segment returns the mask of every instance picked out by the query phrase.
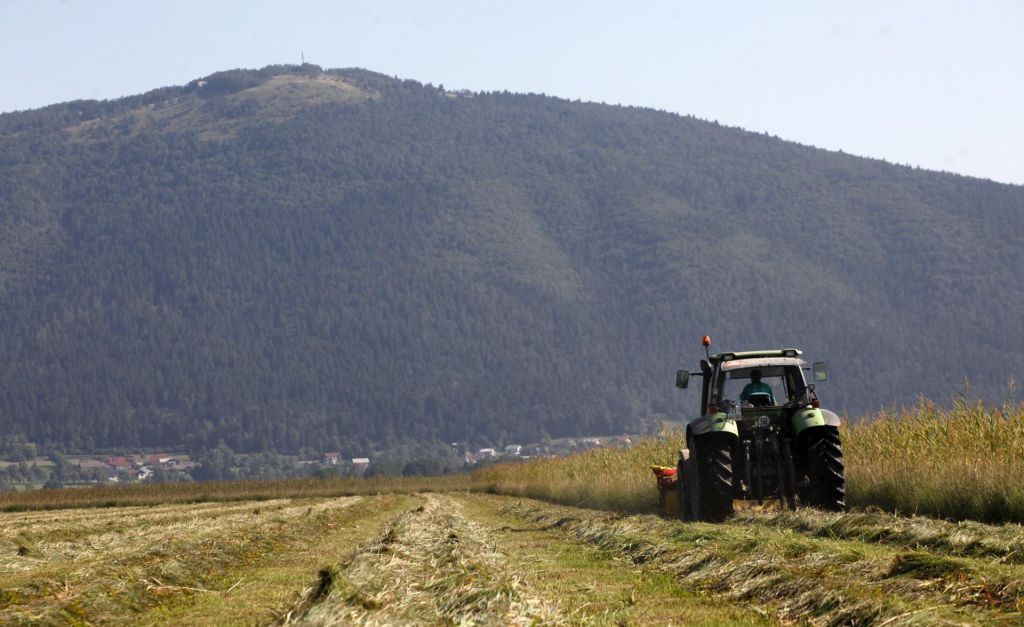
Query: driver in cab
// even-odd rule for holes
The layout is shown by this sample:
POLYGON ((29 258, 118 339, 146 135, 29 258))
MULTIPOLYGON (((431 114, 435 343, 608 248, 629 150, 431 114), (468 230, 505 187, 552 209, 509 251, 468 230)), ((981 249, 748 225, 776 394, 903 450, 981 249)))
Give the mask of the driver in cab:
POLYGON ((756 369, 750 372, 751 382, 744 387, 740 395, 741 402, 751 402, 749 397, 757 395, 765 395, 769 402, 766 404, 775 405, 776 401, 771 386, 761 381, 762 375, 760 370, 756 369))

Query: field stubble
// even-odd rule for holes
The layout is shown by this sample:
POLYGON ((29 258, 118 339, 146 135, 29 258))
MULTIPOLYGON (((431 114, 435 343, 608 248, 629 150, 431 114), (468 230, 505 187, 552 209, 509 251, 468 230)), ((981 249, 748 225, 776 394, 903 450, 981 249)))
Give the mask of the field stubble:
POLYGON ((401 516, 378 538, 362 547, 347 562, 322 571, 319 581, 284 621, 318 625, 341 624, 387 625, 396 624, 506 624, 510 625, 557 624, 564 622, 556 605, 532 595, 519 574, 506 567, 504 556, 494 549, 487 530, 462 515, 460 503, 450 497, 426 494, 423 505, 401 516))
POLYGON ((0 493, 0 512, 12 512, 53 509, 143 506, 160 506, 172 504, 266 500, 288 498, 314 498, 390 494, 404 494, 430 490, 464 490, 470 486, 466 475, 449 475, 441 477, 311 478, 157 484, 145 483, 117 486, 102 486, 0 493))
POLYGON ((743 512, 724 524, 683 523, 654 516, 657 495, 649 464, 672 464, 683 439, 677 433, 642 441, 627 449, 601 449, 571 457, 498 465, 465 477, 400 480, 310 480, 51 491, 0 496, 0 585, 0 623, 173 622, 204 624, 277 621, 316 624, 477 624, 667 622, 678 616, 708 624, 752 624, 799 621, 814 624, 1024 624, 1024 527, 1007 521, 1024 521, 1024 406, 995 408, 959 403, 945 413, 924 401, 910 411, 888 413, 843 429, 851 512, 743 512), (466 493, 466 488, 514 496, 466 493), (448 492, 411 496, 426 489, 448 492))
POLYGON ((424 504, 398 518, 380 537, 362 546, 350 559, 321 571, 319 581, 311 586, 284 622, 317 625, 353 624, 370 625, 414 624, 457 625, 668 624, 682 620, 690 624, 764 624, 770 621, 752 608, 690 592, 669 575, 638 568, 619 552, 610 552, 546 525, 523 524, 523 519, 504 511, 515 499, 459 494, 424 495, 424 504))
MULTIPOLYGON (((329 500, 283 499, 258 502, 76 510, 2 514, 0 522, 0 623, 44 623, 48 624, 136 622, 139 616, 171 615, 189 608, 183 601, 198 595, 220 595, 234 590, 267 560, 294 550, 354 519, 370 517, 374 511, 386 510, 407 497, 378 497, 371 501, 357 496, 329 500)), ((269 621, 272 607, 257 607, 269 621)), ((262 584, 261 601, 268 602, 266 586, 262 584)), ((282 609, 288 600, 280 599, 282 609)))
POLYGON ((887 514, 866 514, 852 521, 846 515, 812 511, 774 515, 741 514, 725 524, 682 523, 648 515, 626 515, 552 505, 537 501, 510 502, 506 497, 489 497, 496 499, 503 514, 546 529, 556 529, 565 535, 631 561, 639 567, 670 574, 681 586, 738 604, 756 607, 782 624, 797 621, 815 625, 968 624, 1019 624, 1024 622, 1024 569, 1017 555, 1024 531, 1018 526, 1001 534, 1005 537, 978 550, 974 542, 987 535, 981 526, 957 539, 957 524, 935 521, 934 529, 898 532, 880 539, 869 530, 884 525, 887 514), (921 543, 921 538, 932 538, 931 547, 921 543), (945 542, 935 541, 940 535, 951 539, 945 542))
POLYGON ((611 513, 507 496, 453 492, 398 495, 10 513, 0 515, 0 623, 39 623, 250 624, 271 622, 310 624, 664 624, 681 621, 697 624, 763 624, 801 622, 817 625, 969 624, 1024 623, 1024 527, 898 517, 880 512, 830 513, 807 510, 769 514, 743 513, 724 524, 683 523, 651 515, 611 513))

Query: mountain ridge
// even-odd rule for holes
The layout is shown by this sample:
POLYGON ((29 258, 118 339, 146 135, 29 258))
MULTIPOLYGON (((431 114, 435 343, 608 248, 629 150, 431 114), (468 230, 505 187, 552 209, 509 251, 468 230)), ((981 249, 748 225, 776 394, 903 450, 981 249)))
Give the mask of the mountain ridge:
POLYGON ((636 430, 653 417, 693 410, 696 401, 671 390, 671 371, 700 359, 696 338, 710 332, 724 350, 792 343, 830 361, 835 379, 822 387, 827 402, 858 412, 928 396, 949 399, 971 374, 978 394, 996 400, 1010 378, 1022 372, 1022 359, 999 349, 1023 339, 1021 282, 1024 188, 848 156, 665 112, 514 94, 459 94, 363 71, 281 66, 255 71, 233 70, 121 101, 61 105, 0 120, 0 258, 3 262, 0 368, 0 422, 8 432, 76 447, 153 444, 288 450, 327 441, 333 449, 415 438, 490 442, 636 430), (181 125, 127 124, 116 116, 178 107, 183 100, 200 112, 181 125), (61 129, 91 119, 95 140, 79 141, 61 129), (330 92, 341 100, 320 101, 323 75, 349 86, 330 92), (913 368, 921 363, 939 370, 919 379, 913 368))

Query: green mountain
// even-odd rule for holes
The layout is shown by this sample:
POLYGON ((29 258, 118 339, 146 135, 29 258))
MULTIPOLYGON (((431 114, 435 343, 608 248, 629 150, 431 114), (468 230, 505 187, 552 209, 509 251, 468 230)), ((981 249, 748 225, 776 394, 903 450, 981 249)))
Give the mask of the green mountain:
POLYGON ((115 101, 79 101, 0 116, 0 434, 78 449, 137 446, 214 446, 221 440, 236 450, 335 448, 357 454, 369 444, 432 439, 495 443, 637 430, 650 416, 695 410, 698 394, 672 388, 675 368, 697 366, 705 332, 724 350, 795 345, 830 364, 831 379, 819 389, 827 404, 855 414, 883 406, 914 403, 921 394, 946 402, 962 392, 1001 402, 1010 379, 1024 374, 1024 188, 849 156, 670 113, 508 93, 457 93, 359 70, 327 71, 308 65, 222 72, 192 83, 115 101))

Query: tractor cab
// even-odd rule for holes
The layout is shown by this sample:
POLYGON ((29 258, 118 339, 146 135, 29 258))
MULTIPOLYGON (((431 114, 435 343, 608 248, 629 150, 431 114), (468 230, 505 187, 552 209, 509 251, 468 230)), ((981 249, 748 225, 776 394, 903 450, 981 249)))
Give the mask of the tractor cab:
MULTIPOLYGON (((813 384, 808 384, 805 378, 806 362, 801 358, 802 352, 794 348, 714 354, 701 361, 701 372, 691 374, 702 377, 701 416, 713 415, 723 411, 733 416, 761 413, 763 409, 779 408, 789 405, 816 405, 817 401, 813 384)), ((814 382, 827 380, 827 372, 824 363, 818 362, 813 365, 814 382)), ((691 373, 680 370, 677 374, 677 387, 686 388, 691 373)))

